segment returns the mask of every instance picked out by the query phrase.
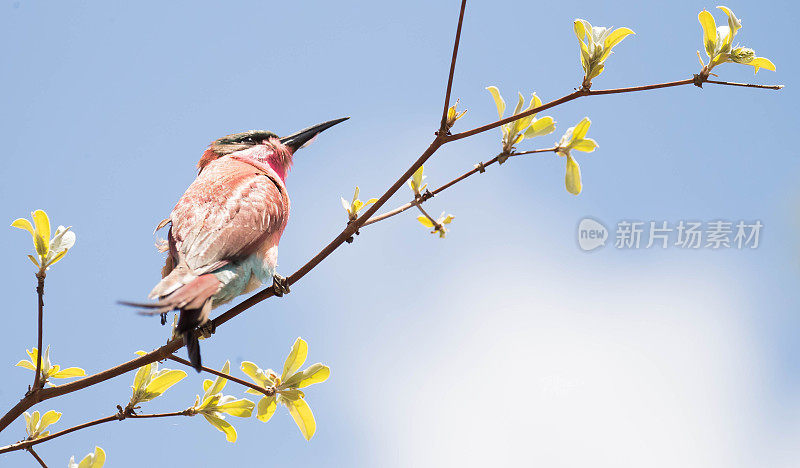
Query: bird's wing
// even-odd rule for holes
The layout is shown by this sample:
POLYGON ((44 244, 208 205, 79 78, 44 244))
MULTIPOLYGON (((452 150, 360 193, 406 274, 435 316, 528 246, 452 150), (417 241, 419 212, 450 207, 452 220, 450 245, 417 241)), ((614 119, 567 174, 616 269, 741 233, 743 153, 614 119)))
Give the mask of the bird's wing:
POLYGON ((172 225, 171 232, 176 251, 197 275, 211 271, 239 258, 243 258, 252 253, 273 234, 280 236, 287 222, 289 200, 282 182, 277 176, 244 162, 228 158, 215 161, 205 168, 179 201, 171 214, 172 225))

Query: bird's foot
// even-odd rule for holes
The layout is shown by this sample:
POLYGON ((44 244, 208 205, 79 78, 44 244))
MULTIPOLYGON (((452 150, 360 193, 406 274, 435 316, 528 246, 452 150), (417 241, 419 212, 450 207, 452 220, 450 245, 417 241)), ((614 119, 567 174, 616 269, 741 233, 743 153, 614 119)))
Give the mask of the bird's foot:
POLYGON ((161 314, 160 315, 160 321, 162 326, 164 326, 167 322, 167 313, 163 313, 161 314))
POLYGON ((275 296, 281 297, 285 294, 290 293, 290 289, 287 278, 277 274, 273 274, 273 284, 272 286, 275 296))
POLYGON ((207 339, 211 337, 215 332, 216 327, 213 321, 211 319, 199 328, 202 338, 207 339))

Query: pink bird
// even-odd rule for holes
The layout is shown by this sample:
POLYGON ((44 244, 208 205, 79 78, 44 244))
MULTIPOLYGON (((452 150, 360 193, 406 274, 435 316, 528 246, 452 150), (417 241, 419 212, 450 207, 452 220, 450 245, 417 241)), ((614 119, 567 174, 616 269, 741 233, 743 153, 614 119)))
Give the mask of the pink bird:
POLYGON ((169 224, 168 238, 164 250, 169 252, 162 274, 163 278, 148 295, 157 302, 149 304, 123 303, 148 309, 146 314, 164 314, 173 310, 181 310, 176 331, 182 335, 193 367, 199 372, 202 368, 199 343, 193 332, 196 327, 206 324, 211 310, 257 288, 271 279, 277 296, 289 291, 287 281, 276 273, 278 243, 288 221, 290 204, 285 182, 295 151, 309 144, 321 132, 347 119, 342 118, 322 123, 281 139, 271 132, 256 130, 228 135, 213 142, 198 161, 199 174, 177 203, 170 216, 159 224, 159 229, 169 224))

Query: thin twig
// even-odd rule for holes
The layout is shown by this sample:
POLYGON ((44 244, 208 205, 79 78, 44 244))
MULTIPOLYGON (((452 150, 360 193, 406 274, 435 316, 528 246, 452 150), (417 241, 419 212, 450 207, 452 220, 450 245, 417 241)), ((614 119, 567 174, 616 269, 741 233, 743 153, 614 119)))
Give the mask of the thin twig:
POLYGON ((48 468, 46 464, 40 456, 36 453, 32 447, 29 447, 27 451, 31 454, 42 467, 47 468, 48 468))
POLYGON ((144 414, 135 414, 135 413, 127 415, 126 418, 140 419, 155 418, 171 417, 176 416, 191 416, 191 414, 188 410, 179 411, 166 413, 144 414))
POLYGON ((136 414, 132 412, 132 408, 120 411, 116 414, 78 425, 46 436, 31 440, 25 440, 0 448, 0 454, 20 450, 29 450, 32 446, 84 429, 101 424, 114 421, 121 421, 130 418, 136 419, 155 418, 178 416, 192 416, 188 409, 182 411, 167 413, 145 414, 136 414))
MULTIPOLYGON (((450 181, 438 188, 430 192, 432 197, 422 198, 418 198, 414 200, 368 220, 362 227, 370 225, 394 216, 403 212, 415 206, 417 206, 459 182, 477 173, 482 172, 489 166, 499 161, 500 154, 486 163, 475 164, 475 168, 450 181)), ((554 152, 557 148, 548 148, 508 154, 508 157, 520 156, 524 155, 550 152, 554 152)), ((433 220, 428 216, 429 219, 433 220)))
POLYGON ((31 440, 26 440, 0 448, 0 454, 18 450, 26 449, 31 446, 36 445, 73 432, 90 427, 108 422, 119 420, 119 414, 114 415, 85 423, 51 434, 47 436, 31 440))
POLYGON ((722 85, 733 86, 754 88, 763 89, 779 90, 784 88, 784 85, 764 85, 745 83, 731 82, 712 80, 705 80, 706 83, 722 85))
POLYGON ((440 128, 440 133, 444 134, 448 132, 447 121, 448 110, 450 105, 451 93, 458 51, 466 4, 466 0, 462 0, 460 10, 456 33, 454 43, 449 73, 446 89, 443 113, 440 128))
POLYGON ((415 204, 414 206, 416 206, 421 213, 430 221, 433 226, 434 230, 434 232, 439 231, 443 229, 443 227, 437 220, 430 216, 427 212, 421 205, 421 200, 420 202, 415 204))
POLYGON ((613 94, 618 94, 642 91, 679 86, 707 83, 722 85, 751 87, 754 88, 780 90, 784 87, 781 85, 759 85, 710 80, 699 77, 692 77, 694 78, 684 80, 632 87, 598 90, 579 89, 565 96, 524 112, 463 132, 447 136, 446 142, 456 141, 464 138, 496 128, 519 119, 585 96, 591 96, 613 94))
MULTIPOLYGON (((260 392, 267 396, 271 396, 274 395, 274 390, 265 388, 244 380, 243 380, 208 367, 203 366, 200 368, 204 371, 229 380, 252 389, 260 392)), ((190 367, 193 367, 190 362, 173 354, 168 356, 168 359, 172 360, 190 367)))
POLYGON ((44 305, 43 301, 44 287, 44 282, 46 274, 44 271, 39 271, 36 275, 37 281, 38 311, 38 320, 37 359, 36 368, 33 385, 31 389, 34 392, 43 387, 44 383, 44 379, 41 375, 42 371, 41 365, 42 361, 43 345, 43 309, 44 305))

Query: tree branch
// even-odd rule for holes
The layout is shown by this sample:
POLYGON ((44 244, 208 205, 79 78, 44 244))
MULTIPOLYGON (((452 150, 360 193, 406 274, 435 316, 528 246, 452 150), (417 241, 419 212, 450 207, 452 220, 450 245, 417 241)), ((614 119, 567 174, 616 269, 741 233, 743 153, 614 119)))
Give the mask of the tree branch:
POLYGON ((732 82, 712 80, 705 80, 706 83, 722 85, 733 86, 754 88, 763 89, 779 90, 784 88, 784 85, 764 85, 744 83, 732 82))
MULTIPOLYGON (((452 186, 477 173, 485 171, 485 168, 499 161, 500 154, 486 163, 479 163, 475 165, 475 168, 450 181, 438 188, 430 192, 430 195, 421 197, 375 217, 370 219, 364 223, 362 227, 376 223, 401 213, 415 206, 419 206, 431 198, 452 186)), ((522 152, 515 152, 508 155, 508 158, 518 156, 550 152, 555 152, 556 148, 549 148, 545 149, 540 149, 522 152)), ((428 216, 429 219, 436 224, 432 218, 428 216)))
POLYGON ((36 460, 42 467, 47 468, 46 464, 40 456, 36 453, 32 447, 28 447, 28 451, 36 460))
POLYGON ((442 134, 446 134, 448 130, 447 125, 447 116, 450 105, 451 93, 458 51, 466 4, 466 0, 462 0, 453 49, 445 96, 444 107, 439 132, 442 134))
MULTIPOLYGON (((264 394, 266 396, 271 396, 275 394, 274 390, 262 387, 247 381, 243 380, 208 367, 203 366, 200 368, 204 371, 229 380, 252 389, 264 394)), ((187 366, 193 368, 192 363, 173 354, 167 357, 169 359, 187 366)))
POLYGON ((427 212, 421 205, 422 201, 414 204, 423 215, 430 221, 433 226, 435 232, 442 230, 443 226, 434 218, 430 216, 427 212))
POLYGON ((701 87, 702 83, 707 83, 721 85, 750 87, 754 88, 779 90, 784 87, 781 85, 766 85, 746 84, 730 82, 709 80, 698 75, 690 79, 647 85, 622 88, 600 90, 580 89, 558 99, 549 102, 540 106, 500 120, 463 132, 447 136, 445 143, 458 140, 493 129, 522 118, 585 96, 614 94, 618 94, 642 91, 686 85, 696 85, 701 87))
POLYGON ((43 348, 43 309, 44 305, 43 301, 44 287, 44 282, 46 274, 43 270, 36 273, 37 282, 38 310, 38 318, 37 361, 33 385, 30 390, 34 392, 43 387, 44 383, 44 379, 41 375, 41 367, 43 348))
POLYGON ((121 421, 130 418, 136 419, 155 418, 178 416, 192 416, 188 409, 182 411, 167 413, 145 414, 135 414, 131 408, 122 409, 120 406, 120 411, 113 415, 88 422, 51 434, 47 436, 31 440, 25 440, 0 448, 0 454, 21 450, 31 450, 30 447, 83 429, 113 421, 121 421))

